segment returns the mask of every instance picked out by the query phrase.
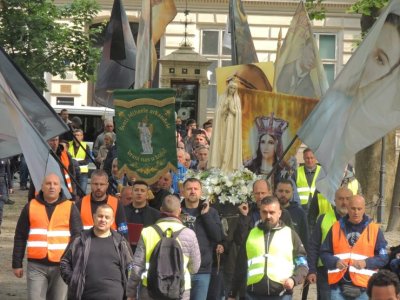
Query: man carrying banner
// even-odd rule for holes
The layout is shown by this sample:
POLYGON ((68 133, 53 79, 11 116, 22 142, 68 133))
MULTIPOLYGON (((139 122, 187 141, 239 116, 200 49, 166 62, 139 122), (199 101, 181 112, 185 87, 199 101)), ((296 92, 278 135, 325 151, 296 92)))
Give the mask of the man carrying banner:
POLYGON ((14 275, 18 278, 23 278, 23 272, 22 263, 26 247, 28 260, 27 271, 28 300, 42 300, 51 299, 60 300, 65 299, 67 292, 67 286, 61 279, 59 266, 61 257, 71 238, 79 234, 82 229, 82 223, 78 211, 73 202, 66 199, 61 189, 60 178, 55 174, 49 174, 44 179, 41 190, 36 198, 27 203, 22 211, 17 224, 15 232, 12 265, 14 275))

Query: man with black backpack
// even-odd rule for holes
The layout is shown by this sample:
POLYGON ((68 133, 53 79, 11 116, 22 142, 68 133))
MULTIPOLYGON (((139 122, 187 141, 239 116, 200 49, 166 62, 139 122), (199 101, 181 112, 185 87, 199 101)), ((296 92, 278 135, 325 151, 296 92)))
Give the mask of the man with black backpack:
POLYGON ((153 225, 143 229, 134 257, 133 265, 127 288, 127 294, 128 300, 147 300, 151 299, 158 300, 171 299, 176 300, 181 299, 188 300, 190 297, 190 291, 191 285, 190 274, 196 273, 200 266, 201 257, 198 242, 195 233, 191 230, 183 225, 179 218, 181 211, 179 199, 173 195, 166 196, 160 209, 162 213, 161 218, 153 225))

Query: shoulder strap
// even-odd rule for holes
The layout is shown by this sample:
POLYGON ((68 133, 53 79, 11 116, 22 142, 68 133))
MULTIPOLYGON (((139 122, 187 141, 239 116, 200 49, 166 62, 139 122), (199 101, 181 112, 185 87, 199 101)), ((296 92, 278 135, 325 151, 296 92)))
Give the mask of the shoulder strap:
POLYGON ((167 236, 166 232, 169 230, 171 230, 172 234, 171 233, 171 238, 176 239, 182 230, 186 228, 187 227, 183 227, 179 230, 175 232, 171 229, 173 228, 167 228, 164 233, 161 228, 156 224, 153 224, 152 226, 159 235, 161 238, 167 236))
POLYGON ((161 239, 164 235, 164 232, 162 230, 157 224, 153 224, 152 226, 159 235, 161 239))
POLYGON ((172 237, 174 239, 176 239, 179 235, 186 227, 182 227, 181 229, 175 232, 173 232, 172 237))

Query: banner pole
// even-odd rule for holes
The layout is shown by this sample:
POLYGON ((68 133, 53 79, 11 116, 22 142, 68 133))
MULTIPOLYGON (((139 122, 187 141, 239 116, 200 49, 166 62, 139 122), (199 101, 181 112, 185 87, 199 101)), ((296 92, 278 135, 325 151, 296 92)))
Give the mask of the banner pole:
POLYGON ((382 145, 381 150, 381 164, 380 169, 379 190, 379 197, 377 211, 377 222, 380 223, 384 222, 385 199, 385 191, 384 189, 385 185, 386 165, 385 167, 386 161, 385 153, 386 151, 386 137, 384 136, 381 140, 382 145))
MULTIPOLYGON (((57 162, 62 169, 66 171, 69 176, 75 184, 77 188, 82 195, 86 195, 85 194, 79 183, 75 177, 76 176, 72 176, 72 175, 69 171, 64 165, 61 161, 60 159, 55 152, 51 149, 50 148, 50 153, 57 162)), ((75 196, 78 196, 78 193, 76 193, 75 196)), ((60 180, 63 180, 61 177, 60 180)), ((68 186, 66 186, 67 188, 68 190, 68 186)), ((72 197, 72 192, 71 195, 72 197)), ((62 175, 64 175, 63 173, 62 175)))
POLYGON ((147 88, 151 88, 152 86, 152 48, 153 50, 152 43, 153 45, 152 36, 152 14, 152 5, 150 0, 149 3, 150 2, 149 7, 150 5, 149 12, 149 20, 150 18, 149 27, 149 50, 148 48, 149 54, 149 76, 148 81, 147 88))
POLYGON ((271 176, 276 170, 283 159, 295 142, 299 136, 296 134, 283 153, 281 157, 279 157, 277 161, 275 163, 272 170, 270 172, 267 176, 267 181, 271 176))

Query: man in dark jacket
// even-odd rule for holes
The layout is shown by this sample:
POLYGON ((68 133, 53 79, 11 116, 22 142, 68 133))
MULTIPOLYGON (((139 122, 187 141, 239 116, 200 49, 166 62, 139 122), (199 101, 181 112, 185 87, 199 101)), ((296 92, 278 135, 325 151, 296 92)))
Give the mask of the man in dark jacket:
POLYGON ((316 224, 313 229, 309 242, 308 255, 309 274, 307 276, 307 281, 312 284, 316 283, 317 287, 317 300, 330 300, 330 290, 328 282, 328 273, 320 258, 320 248, 325 239, 328 232, 335 222, 346 215, 349 209, 347 209, 349 202, 353 195, 351 190, 345 187, 340 187, 335 194, 335 207, 334 211, 331 211, 318 217, 316 224))
POLYGON ((365 199, 359 195, 354 195, 349 202, 347 215, 334 223, 328 233, 321 247, 321 252, 320 256, 322 261, 328 270, 328 281, 331 293, 331 299, 347 299, 351 298, 366 299, 366 293, 367 283, 372 274, 378 269, 382 268, 388 263, 388 256, 386 248, 387 244, 382 231, 376 223, 365 214, 365 199), (354 297, 355 293, 359 295, 354 297))
POLYGON ((275 193, 281 205, 281 209, 285 209, 289 212, 292 222, 292 227, 296 232, 299 236, 306 250, 308 246, 308 230, 307 217, 304 210, 300 206, 297 202, 293 201, 293 184, 291 180, 287 179, 283 179, 277 184, 276 188, 275 193))
POLYGON ((133 260, 133 256, 128 243, 121 234, 111 229, 114 219, 114 212, 111 206, 107 204, 101 204, 97 209, 94 216, 94 225, 91 229, 83 231, 80 236, 70 243, 61 260, 60 265, 61 275, 63 279, 68 286, 68 299, 74 300, 87 299, 113 299, 120 300, 124 299, 127 281, 128 271, 133 260))
POLYGON ((67 292, 67 287, 60 276, 60 259, 70 239, 80 234, 82 228, 82 224, 78 210, 73 203, 65 198, 61 190, 60 178, 55 174, 49 174, 44 179, 41 190, 35 199, 33 199, 26 204, 22 211, 17 224, 15 232, 12 265, 14 275, 18 278, 23 278, 23 272, 22 263, 25 252, 25 248, 27 248, 28 265, 27 263, 28 299, 42 300, 51 299, 65 299, 67 292))
MULTIPOLYGON (((160 217, 160 211, 153 208, 148 205, 148 196, 149 188, 147 183, 139 180, 134 182, 132 188, 133 192, 132 203, 124 207, 125 211, 126 219, 128 224, 132 224, 143 225, 142 229, 143 228, 155 224, 160 217)), ((133 254, 135 253, 136 247, 138 240, 136 241, 130 240, 131 245, 133 254)), ((140 237, 140 232, 138 232, 137 237, 140 237)))
POLYGON ((182 208, 182 220, 185 225, 195 231, 199 244, 201 255, 201 265, 197 274, 192 275, 192 279, 190 299, 197 300, 205 300, 206 298, 211 275, 213 254, 216 244, 221 242, 223 237, 221 221, 217 212, 214 208, 211 208, 208 202, 200 200, 202 193, 202 184, 198 179, 190 178, 184 182, 183 187, 184 200, 182 208))
MULTIPOLYGON (((238 246, 242 245, 246 238, 250 230, 253 228, 261 221, 260 210, 259 211, 261 200, 267 196, 271 196, 272 192, 270 182, 264 179, 258 179, 253 184, 253 195, 255 202, 250 204, 246 203, 241 204, 238 208, 240 214, 238 219, 238 223, 236 227, 234 234, 234 241, 238 246)), ((292 221, 289 213, 285 208, 282 211, 281 219, 287 226, 292 227, 292 221)))
POLYGON ((268 196, 261 200, 260 206, 261 222, 251 230, 239 253, 231 291, 229 295, 229 300, 234 299, 242 285, 246 280, 246 299, 254 299, 258 300, 265 299, 290 299, 294 286, 302 283, 308 271, 306 252, 296 232, 292 229, 284 224, 280 219, 282 211, 278 199, 273 196, 268 196))

